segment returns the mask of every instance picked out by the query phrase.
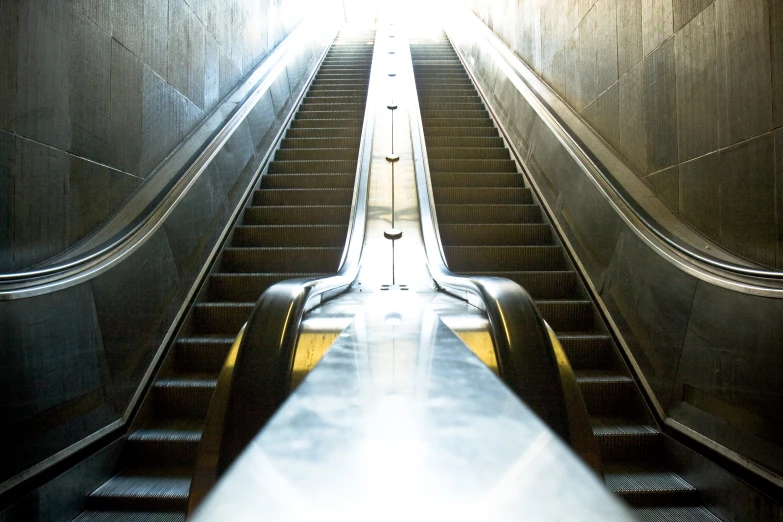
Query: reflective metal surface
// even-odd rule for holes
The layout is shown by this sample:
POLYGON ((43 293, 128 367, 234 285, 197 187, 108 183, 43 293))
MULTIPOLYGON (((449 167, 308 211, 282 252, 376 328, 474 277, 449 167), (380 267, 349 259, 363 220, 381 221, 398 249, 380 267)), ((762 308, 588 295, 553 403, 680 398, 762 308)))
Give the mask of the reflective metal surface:
POLYGON ((236 462, 194 515, 192 521, 243 520, 519 520, 521 516, 534 520, 633 520, 623 506, 605 490, 599 480, 472 353, 420 298, 411 292, 395 289, 376 293, 311 373, 236 462))

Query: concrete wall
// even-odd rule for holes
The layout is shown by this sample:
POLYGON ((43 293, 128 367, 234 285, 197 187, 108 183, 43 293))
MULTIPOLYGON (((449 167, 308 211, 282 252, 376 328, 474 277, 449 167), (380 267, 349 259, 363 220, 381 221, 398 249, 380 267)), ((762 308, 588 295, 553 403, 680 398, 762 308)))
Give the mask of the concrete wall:
POLYGON ((101 224, 211 110, 289 33, 303 13, 297 0, 1 0, 0 13, 0 273, 30 267, 66 250, 101 224))
POLYGON ((783 268, 783 18, 783 1, 769 0, 466 0, 476 14, 598 131, 669 204, 702 233, 733 252, 763 264, 783 268))

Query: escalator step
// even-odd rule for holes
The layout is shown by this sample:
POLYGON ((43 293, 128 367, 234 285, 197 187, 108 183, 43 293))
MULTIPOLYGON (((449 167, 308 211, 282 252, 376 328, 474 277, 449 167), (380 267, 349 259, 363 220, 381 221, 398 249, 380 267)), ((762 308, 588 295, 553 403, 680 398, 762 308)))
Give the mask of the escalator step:
MULTIPOLYGON (((176 339, 176 354, 175 363, 177 371, 185 373, 213 373, 217 375, 220 371, 234 339, 233 335, 224 337, 187 337, 176 339)), ((211 276, 209 284, 211 285, 214 276, 211 276)))
POLYGON ((354 118, 334 118, 332 119, 295 119, 291 121, 290 128, 293 129, 319 129, 328 128, 351 127, 356 127, 357 120, 354 118))
POLYGON ((433 119, 445 118, 450 119, 456 118, 463 119, 488 119, 488 113, 485 108, 464 110, 440 110, 424 108, 422 107, 420 112, 423 120, 426 121, 433 119))
POLYGON ((612 417, 594 417, 592 421, 594 434, 603 461, 613 461, 646 460, 654 456, 659 449, 660 433, 656 427, 644 424, 639 424, 627 419, 619 419, 612 417))
POLYGON ((232 248, 225 249, 222 259, 222 271, 239 272, 289 272, 293 271, 316 272, 336 272, 343 251, 343 247, 317 248, 232 248))
POLYGON ((89 509, 109 509, 117 511, 126 510, 153 511, 186 511, 191 478, 187 475, 175 476, 135 475, 118 475, 110 479, 91 494, 88 500, 89 509))
MULTIPOLYGON (((450 101, 446 102, 442 101, 434 101, 423 103, 420 100, 420 106, 422 110, 429 111, 449 111, 472 110, 477 110, 484 109, 484 106, 478 97, 473 99, 462 101, 450 101)), ((465 145, 468 147, 477 147, 476 143, 472 143, 465 145)), ((500 147, 504 146, 501 143, 500 147)))
POLYGON ((73 522, 185 522, 185 513, 171 512, 135 511, 86 511, 76 518, 73 522))
POLYGON ((533 204, 526 204, 522 205, 512 204, 452 204, 440 203, 436 201, 436 212, 439 223, 491 224, 496 223, 516 224, 521 223, 543 223, 540 206, 533 204))
POLYGON ((325 126, 318 128, 290 128, 286 133, 286 137, 294 139, 303 138, 332 138, 357 137, 361 136, 361 128, 349 126, 325 126))
POLYGON ((439 227, 442 243, 448 246, 490 246, 494 245, 501 246, 524 245, 552 245, 553 241, 551 229, 547 224, 450 224, 446 223, 439 227))
POLYGON ((456 173, 450 172, 431 172, 431 183, 434 188, 459 187, 494 188, 524 188, 524 179, 522 174, 516 173, 481 173, 473 172, 469 173, 461 172, 456 173))
POLYGON ((237 334, 250 315, 254 306, 254 302, 201 302, 194 305, 194 313, 195 329, 197 333, 206 334, 224 334, 228 336, 237 334))
POLYGON ((580 297, 576 274, 571 271, 499 271, 493 272, 474 271, 470 272, 463 272, 463 275, 474 276, 501 277, 512 280, 521 286, 535 299, 564 299, 580 297))
POLYGON ((205 418, 209 404, 216 386, 216 379, 202 376, 194 376, 189 378, 165 378, 157 380, 153 386, 155 409, 155 415, 162 419, 169 418, 205 418))
POLYGON ((344 160, 332 160, 325 159, 321 160, 274 160, 269 166, 268 172, 271 174, 287 174, 310 173, 343 173, 350 174, 355 172, 356 168, 356 159, 344 160))
POLYGON ((594 330, 594 312, 592 300, 538 300, 536 303, 543 317, 555 332, 574 332, 579 331, 586 332, 594 330))
POLYGON ((272 285, 288 279, 312 277, 326 277, 329 273, 218 273, 211 275, 209 283, 209 296, 217 300, 236 301, 247 301, 256 302, 263 292, 272 285))
POLYGON ((677 474, 651 466, 647 466, 628 463, 609 463, 604 466, 605 483, 609 489, 622 497, 633 506, 669 505, 669 506, 698 504, 700 500, 697 490, 690 484, 677 474))
POLYGON ((354 186, 355 178, 355 174, 347 174, 331 173, 329 174, 268 174, 263 176, 261 184, 262 189, 289 189, 296 188, 300 189, 307 188, 315 189, 328 188, 346 188, 350 189, 354 186))
POLYGON ((425 139, 429 139, 430 136, 441 137, 447 136, 470 137, 499 137, 499 130, 495 126, 465 127, 450 127, 448 122, 440 120, 438 122, 439 126, 429 125, 425 127, 425 139))
MULTIPOLYGON (((481 159, 510 160, 510 151, 504 147, 476 147, 475 145, 471 147, 466 147, 444 146, 440 147, 428 146, 427 152, 430 162, 434 159, 443 160, 477 160, 481 159)), ((482 171, 478 168, 472 168, 468 170, 479 172, 482 171)), ((502 169, 490 169, 494 172, 502 172, 502 169)), ((458 162, 454 161, 454 165, 463 163, 462 161, 458 162)))
POLYGON ((702 506, 668 506, 666 507, 644 507, 636 508, 632 510, 635 517, 639 522, 719 522, 722 520, 702 506))
POLYGON ((575 371, 578 382, 588 410, 591 415, 622 415, 627 411, 631 397, 635 391, 634 382, 629 376, 599 371, 583 371, 575 371))
POLYGON ((315 224, 346 224, 350 217, 350 205, 316 205, 298 206, 294 205, 280 206, 248 207, 244 216, 243 225, 292 225, 315 224))
POLYGON ((608 336, 600 334, 560 334, 558 337, 572 367, 576 370, 607 370, 611 368, 613 361, 613 354, 611 348, 611 344, 608 336))
POLYGON ((294 247, 338 247, 344 245, 347 237, 347 225, 256 225, 254 226, 239 226, 235 228, 232 242, 232 246, 243 247, 281 247, 285 246, 294 247))
POLYGON ((565 268, 562 252, 558 246, 528 246, 482 247, 478 246, 466 247, 457 246, 443 248, 452 271, 461 272, 467 272, 479 270, 496 271, 531 270, 544 270, 548 269, 561 270, 565 268))
POLYGON ((272 206, 293 205, 350 205, 353 197, 353 189, 264 189, 255 191, 253 198, 253 205, 268 205, 272 206))
POLYGON ((529 188, 520 187, 507 189, 501 188, 484 188, 480 187, 472 188, 448 187, 433 187, 433 192, 435 201, 439 202, 438 205, 450 204, 459 204, 463 205, 472 204, 533 204, 532 194, 529 188))
POLYGON ((487 128, 497 131, 493 121, 488 118, 452 118, 444 117, 438 118, 435 117, 431 118, 422 118, 423 124, 426 127, 476 128, 487 128))
POLYGON ((191 429, 182 429, 177 425, 167 426, 163 425, 152 428, 139 429, 131 433, 128 437, 128 461, 133 467, 144 466, 191 467, 195 465, 196 454, 201 437, 201 429, 197 426, 185 426, 191 429))
MULTIPOLYGON (((285 161, 302 161, 306 160, 315 161, 330 161, 341 160, 349 162, 356 163, 357 156, 355 150, 347 148, 313 149, 296 148, 292 149, 281 148, 275 153, 274 162, 285 161)), ((315 172, 327 172, 324 169, 315 172)))
POLYGON ((311 149, 351 148, 358 149, 360 145, 360 141, 359 136, 346 138, 291 138, 287 137, 282 140, 281 145, 281 150, 298 148, 311 149))

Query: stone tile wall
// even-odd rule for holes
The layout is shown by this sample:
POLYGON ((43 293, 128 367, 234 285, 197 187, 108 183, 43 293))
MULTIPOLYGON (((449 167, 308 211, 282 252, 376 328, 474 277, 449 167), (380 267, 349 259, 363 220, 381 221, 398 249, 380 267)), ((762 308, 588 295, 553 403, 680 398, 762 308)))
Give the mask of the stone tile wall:
POLYGON ((735 253, 762 264, 783 268, 783 154, 781 138, 783 123, 783 1, 767 0, 466 0, 475 13, 602 135, 659 194, 677 212, 708 237, 735 253))
POLYGON ((4 0, 0 2, 0 208, 0 273, 28 268, 64 251, 99 226, 254 67, 293 29, 302 15, 301 0, 4 0))

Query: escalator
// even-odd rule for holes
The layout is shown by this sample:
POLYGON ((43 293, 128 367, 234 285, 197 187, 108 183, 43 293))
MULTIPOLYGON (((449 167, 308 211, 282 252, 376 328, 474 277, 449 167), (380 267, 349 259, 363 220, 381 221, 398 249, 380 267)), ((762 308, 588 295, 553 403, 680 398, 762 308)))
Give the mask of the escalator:
POLYGON ((506 146, 457 54, 444 35, 438 40, 411 41, 411 52, 429 163, 434 201, 443 249, 450 269, 459 275, 504 277, 519 283, 531 294, 545 319, 556 332, 574 368, 601 455, 606 486, 633 506, 640 520, 719 520, 702 505, 697 489, 667 467, 661 432, 647 407, 636 384, 587 291, 551 225, 506 146))
POLYGON ((85 511, 76 520, 83 522, 116 520, 131 521, 184 521, 198 443, 219 372, 235 337, 248 318, 258 297, 271 285, 289 278, 326 276, 338 270, 348 230, 373 50, 373 32, 339 35, 331 47, 266 171, 219 255, 184 322, 132 426, 124 448, 119 472, 89 495, 85 511))

